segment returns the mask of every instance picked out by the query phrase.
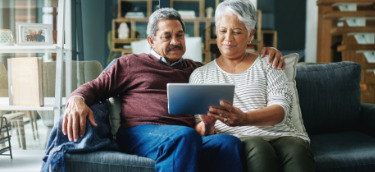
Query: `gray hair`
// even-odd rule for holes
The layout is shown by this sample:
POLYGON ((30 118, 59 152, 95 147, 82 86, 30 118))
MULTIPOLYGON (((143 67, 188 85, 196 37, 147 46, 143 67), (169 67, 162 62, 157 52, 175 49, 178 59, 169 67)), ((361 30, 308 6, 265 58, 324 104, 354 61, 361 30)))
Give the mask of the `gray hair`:
POLYGON ((173 19, 177 20, 181 23, 184 33, 185 31, 185 26, 183 21, 179 13, 175 10, 171 8, 161 8, 152 13, 152 14, 149 19, 149 21, 147 27, 147 36, 151 37, 154 41, 156 32, 158 29, 157 22, 161 20, 169 19, 173 19))
POLYGON ((250 1, 251 0, 225 0, 225 1, 219 4, 216 9, 215 14, 215 25, 217 25, 221 17, 225 14, 233 14, 237 16, 239 20, 243 23, 248 31, 248 34, 250 34, 252 29, 254 29, 257 21, 257 15, 256 10, 254 6, 250 1))

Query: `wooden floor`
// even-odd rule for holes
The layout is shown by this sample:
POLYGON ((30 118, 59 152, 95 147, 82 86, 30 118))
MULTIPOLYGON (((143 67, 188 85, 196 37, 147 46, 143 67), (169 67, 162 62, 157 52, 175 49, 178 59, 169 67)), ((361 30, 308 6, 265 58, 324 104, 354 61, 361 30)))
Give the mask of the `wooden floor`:
POLYGON ((14 150, 13 153, 13 160, 12 158, 11 160, 9 156, 0 156, 0 171, 3 172, 39 172, 41 168, 43 153, 44 155, 44 150, 14 150))
MULTIPOLYGON (((25 150, 19 147, 18 140, 16 135, 13 130, 11 142, 13 153, 13 159, 10 159, 10 156, 0 155, 0 172, 39 172, 41 168, 43 155, 44 155, 44 148, 46 137, 46 128, 42 122, 40 118, 37 123, 38 123, 38 130, 39 138, 34 139, 33 134, 30 123, 26 123, 25 126, 26 145, 27 149, 25 150)), ((10 152, 5 152, 8 153, 10 152)))

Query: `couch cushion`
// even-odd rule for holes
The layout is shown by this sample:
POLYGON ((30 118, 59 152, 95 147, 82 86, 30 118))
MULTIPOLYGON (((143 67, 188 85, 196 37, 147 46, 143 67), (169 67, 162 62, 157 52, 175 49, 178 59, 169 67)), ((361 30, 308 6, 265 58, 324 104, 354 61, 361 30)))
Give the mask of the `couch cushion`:
POLYGON ((134 155, 119 152, 107 151, 96 151, 98 152, 86 153, 66 153, 65 157, 66 171, 71 172, 107 172, 111 171, 132 172, 154 172, 155 170, 154 166, 155 161, 151 159, 134 155))
POLYGON ((306 131, 303 122, 301 112, 299 101, 298 92, 296 86, 295 75, 296 77, 296 65, 300 56, 296 53, 292 53, 284 56, 283 57, 286 64, 285 68, 285 72, 288 80, 288 84, 292 92, 293 96, 293 104, 291 112, 291 118, 295 127, 302 133, 306 133, 306 131))
POLYGON ((117 96, 113 97, 112 97, 107 100, 109 109, 109 120, 111 127, 111 133, 113 137, 113 139, 116 139, 116 135, 118 130, 120 126, 120 121, 121 121, 120 117, 121 109, 121 101, 119 97, 117 96))
POLYGON ((318 133, 324 133, 336 131, 343 131, 353 128, 359 120, 360 102, 360 83, 361 69, 360 65, 352 62, 338 62, 340 63, 317 64, 311 65, 297 66, 297 70, 296 81, 301 109, 304 122, 306 129, 309 134, 318 133))
POLYGON ((375 138, 364 134, 359 132, 343 132, 339 133, 335 133, 315 135, 310 135, 311 142, 310 146, 311 146, 315 159, 316 163, 316 168, 318 172, 333 172, 338 171, 342 172, 363 171, 363 172, 367 171, 371 172, 375 171, 375 138))

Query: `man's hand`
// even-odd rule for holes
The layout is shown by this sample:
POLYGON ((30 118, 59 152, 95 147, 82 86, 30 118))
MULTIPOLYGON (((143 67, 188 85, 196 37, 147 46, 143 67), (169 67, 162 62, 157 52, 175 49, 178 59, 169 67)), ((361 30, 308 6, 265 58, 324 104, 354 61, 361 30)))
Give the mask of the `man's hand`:
POLYGON ((62 131, 64 135, 68 135, 69 140, 71 141, 74 139, 75 142, 77 142, 79 137, 78 138, 78 134, 79 132, 80 137, 83 137, 85 133, 86 125, 86 118, 88 118, 89 122, 94 126, 96 127, 97 125, 95 122, 95 118, 94 118, 92 110, 89 108, 81 97, 70 97, 68 101, 68 106, 65 111, 64 114, 62 125, 62 131))
POLYGON ((216 120, 215 118, 210 117, 206 115, 200 115, 200 117, 203 123, 206 125, 210 126, 215 124, 216 120))
POLYGON ((197 124, 195 128, 198 133, 200 133, 201 136, 213 135, 215 132, 215 128, 214 126, 216 122, 216 119, 208 116, 206 115, 200 115, 200 119, 203 120, 197 124))
POLYGON ((272 67, 275 68, 277 67, 277 69, 284 69, 285 67, 285 61, 283 60, 281 52, 275 48, 271 47, 263 47, 260 53, 261 57, 264 57, 267 53, 268 55, 268 64, 269 64, 273 61, 272 67))

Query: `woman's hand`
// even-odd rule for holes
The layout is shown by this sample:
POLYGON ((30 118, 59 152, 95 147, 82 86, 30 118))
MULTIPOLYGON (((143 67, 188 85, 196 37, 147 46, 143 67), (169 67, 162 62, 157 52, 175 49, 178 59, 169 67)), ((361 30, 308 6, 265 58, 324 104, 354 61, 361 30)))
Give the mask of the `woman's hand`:
POLYGON ((269 64, 273 61, 272 67, 275 68, 280 69, 284 69, 285 67, 285 61, 283 60, 281 52, 277 49, 272 47, 263 47, 260 53, 261 57, 264 57, 267 53, 268 55, 268 64, 269 64))
POLYGON ((233 105, 229 103, 224 101, 220 101, 220 107, 210 107, 209 109, 208 116, 216 119, 219 120, 229 126, 241 126, 248 125, 248 116, 238 108, 234 107, 233 105))

